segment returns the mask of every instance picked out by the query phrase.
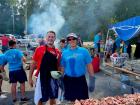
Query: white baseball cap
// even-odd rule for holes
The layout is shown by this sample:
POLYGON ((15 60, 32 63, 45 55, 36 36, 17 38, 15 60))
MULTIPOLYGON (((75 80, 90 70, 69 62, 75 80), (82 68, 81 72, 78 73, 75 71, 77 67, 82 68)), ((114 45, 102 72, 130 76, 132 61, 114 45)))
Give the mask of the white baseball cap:
POLYGON ((67 38, 71 37, 78 38, 76 34, 75 33, 71 33, 67 35, 67 38))

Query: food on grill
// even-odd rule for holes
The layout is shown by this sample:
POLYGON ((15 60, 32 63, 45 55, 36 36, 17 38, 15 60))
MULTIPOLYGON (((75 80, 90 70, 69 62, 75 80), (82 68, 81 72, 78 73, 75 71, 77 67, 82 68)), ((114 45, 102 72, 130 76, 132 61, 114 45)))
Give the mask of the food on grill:
POLYGON ((108 97, 103 98, 99 99, 93 99, 79 100, 81 101, 76 100, 74 105, 140 105, 140 94, 136 93, 138 94, 126 94, 123 96, 108 97))

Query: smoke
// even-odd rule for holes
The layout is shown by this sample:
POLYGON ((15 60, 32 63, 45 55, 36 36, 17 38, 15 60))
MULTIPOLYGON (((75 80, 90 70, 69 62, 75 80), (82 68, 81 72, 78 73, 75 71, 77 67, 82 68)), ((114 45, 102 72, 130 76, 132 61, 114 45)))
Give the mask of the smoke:
POLYGON ((39 0, 38 3, 39 7, 34 14, 31 15, 29 24, 30 30, 30 32, 35 33, 45 33, 49 30, 53 30, 61 36, 58 37, 65 36, 70 32, 74 32, 78 34, 82 35, 82 37, 85 37, 90 34, 97 31, 99 29, 100 29, 103 24, 107 25, 109 22, 109 20, 114 14, 117 9, 117 4, 118 6, 121 2, 121 0, 39 0))
POLYGON ((38 3, 39 7, 40 6, 38 9, 37 11, 36 9, 36 13, 32 14, 29 21, 29 29, 31 33, 41 34, 45 34, 46 33, 50 30, 52 30, 56 32, 57 33, 61 28, 65 22, 64 18, 63 17, 61 12, 61 8, 57 6, 55 1, 50 2, 50 0, 40 0, 38 3))
POLYGON ((67 28, 65 27, 68 27, 68 30, 74 32, 83 36, 86 36, 93 32, 95 33, 96 31, 100 29, 103 24, 107 25, 109 23, 109 19, 113 16, 114 16, 114 14, 117 9, 117 5, 121 3, 121 0, 88 0, 78 0, 74 2, 70 2, 69 0, 65 0, 67 1, 67 6, 64 8, 63 9, 65 14, 64 14, 68 21, 67 22, 61 30, 61 32, 62 34, 67 33, 67 30, 62 30, 67 28), (74 5, 71 5, 72 4, 74 5))

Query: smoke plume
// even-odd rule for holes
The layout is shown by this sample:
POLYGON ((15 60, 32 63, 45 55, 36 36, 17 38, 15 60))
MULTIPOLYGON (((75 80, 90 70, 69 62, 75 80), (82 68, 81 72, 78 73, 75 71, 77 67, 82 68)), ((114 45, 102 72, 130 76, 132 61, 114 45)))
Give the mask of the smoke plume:
POLYGON ((29 22, 29 27, 30 32, 38 34, 44 34, 48 32, 46 31, 52 30, 56 32, 56 33, 60 30, 63 25, 65 21, 61 13, 61 8, 60 8, 55 4, 57 3, 53 1, 51 2, 48 0, 40 0, 38 3, 38 4, 40 7, 36 11, 35 13, 31 15, 29 22))
POLYGON ((111 17, 112 17, 117 9, 117 4, 118 6, 121 2, 121 0, 40 0, 37 4, 41 7, 36 10, 36 11, 30 18, 30 24, 29 22, 30 29, 32 33, 45 33, 49 30, 53 30, 61 36, 58 37, 65 36, 70 32, 74 32, 81 35, 84 37, 88 35, 93 32, 95 32, 99 29, 102 24, 107 24, 110 18, 111 17))

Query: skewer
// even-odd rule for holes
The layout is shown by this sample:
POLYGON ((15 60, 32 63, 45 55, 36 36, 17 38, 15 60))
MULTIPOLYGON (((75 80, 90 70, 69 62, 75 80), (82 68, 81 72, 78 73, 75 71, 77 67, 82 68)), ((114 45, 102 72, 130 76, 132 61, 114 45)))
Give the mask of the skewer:
POLYGON ((140 78, 140 73, 137 73, 123 68, 115 67, 110 63, 105 63, 106 66, 108 66, 112 67, 117 70, 127 73, 137 76, 139 76, 140 78))

